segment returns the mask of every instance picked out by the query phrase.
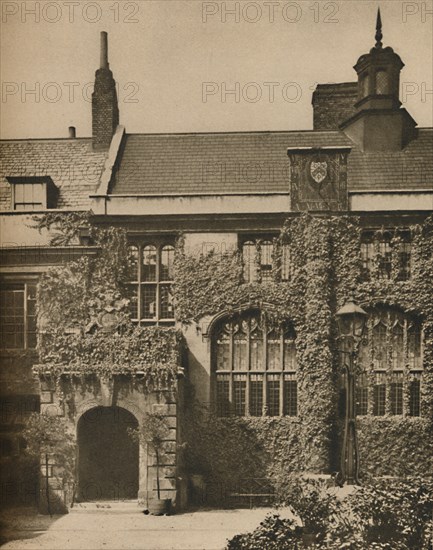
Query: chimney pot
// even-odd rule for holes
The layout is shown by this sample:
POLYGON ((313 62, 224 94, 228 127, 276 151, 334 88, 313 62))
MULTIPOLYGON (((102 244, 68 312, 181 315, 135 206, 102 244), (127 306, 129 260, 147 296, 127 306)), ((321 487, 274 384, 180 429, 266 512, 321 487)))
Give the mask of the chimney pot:
POLYGON ((76 137, 76 128, 74 126, 70 126, 69 129, 69 138, 71 139, 75 139, 76 137))
POLYGON ((109 68, 108 57, 108 37, 107 32, 103 31, 100 33, 101 39, 100 64, 100 68, 103 69, 109 68))

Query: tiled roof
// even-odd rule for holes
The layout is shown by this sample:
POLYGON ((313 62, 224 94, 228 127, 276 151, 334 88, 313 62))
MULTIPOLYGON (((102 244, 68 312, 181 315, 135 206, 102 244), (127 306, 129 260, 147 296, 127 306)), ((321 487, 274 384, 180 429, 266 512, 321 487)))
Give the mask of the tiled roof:
POLYGON ((11 185, 7 182, 6 177, 50 176, 59 191, 57 208, 64 209, 86 210, 90 208, 90 196, 98 186, 107 156, 107 152, 93 152, 91 139, 52 139, 40 140, 36 139, 22 140, 10 140, 0 141, 0 211, 8 211, 11 207, 10 203, 11 185))
POLYGON ((118 169, 113 177, 112 193, 128 195, 149 194, 239 193, 248 192, 287 192, 289 187, 289 160, 287 154, 287 148, 306 147, 352 147, 348 162, 348 190, 433 189, 433 129, 420 129, 417 139, 411 142, 403 151, 394 153, 363 153, 341 131, 269 132, 240 133, 178 134, 147 134, 127 135, 121 150, 118 169))

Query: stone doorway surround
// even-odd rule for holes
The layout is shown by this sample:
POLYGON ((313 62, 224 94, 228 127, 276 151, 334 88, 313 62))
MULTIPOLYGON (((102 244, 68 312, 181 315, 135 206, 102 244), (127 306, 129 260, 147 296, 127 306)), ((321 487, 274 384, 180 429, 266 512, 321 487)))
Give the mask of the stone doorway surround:
MULTIPOLYGON (((178 456, 177 450, 180 439, 180 420, 178 416, 180 395, 178 389, 158 389, 147 391, 144 384, 140 384, 140 380, 127 375, 117 375, 105 380, 95 375, 89 375, 84 378, 71 376, 60 383, 51 377, 39 375, 41 412, 65 418, 72 434, 77 438, 80 419, 94 409, 101 407, 117 407, 125 410, 137 420, 138 426, 142 424, 146 413, 157 412, 165 416, 170 427, 163 464, 160 472, 161 498, 171 498, 174 509, 179 510, 186 505, 186 483, 179 473, 182 458, 178 456)), ((138 463, 138 501, 144 505, 148 504, 149 500, 156 497, 156 467, 155 458, 145 445, 140 444, 138 463)), ((78 472, 77 468, 74 487, 63 488, 53 475, 49 480, 52 493, 68 506, 80 496, 77 492, 78 472)), ((57 471, 54 463, 51 472, 57 471)), ((45 475, 42 469, 41 476, 45 475)))

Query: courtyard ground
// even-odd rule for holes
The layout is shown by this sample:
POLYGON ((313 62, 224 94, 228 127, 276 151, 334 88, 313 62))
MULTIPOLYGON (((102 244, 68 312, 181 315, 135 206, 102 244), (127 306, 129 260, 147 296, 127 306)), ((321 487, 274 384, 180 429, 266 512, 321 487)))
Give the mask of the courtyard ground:
MULTIPOLYGON (((51 519, 47 516, 33 516, 15 515, 8 528, 4 530, 2 550, 158 550, 221 550, 225 548, 227 540, 236 534, 253 530, 272 510, 268 508, 221 510, 203 510, 170 516, 156 517, 142 514, 143 509, 132 503, 103 503, 99 504, 88 504, 74 508, 69 514, 62 516, 55 516, 51 519)), ((289 515, 284 510, 283 515, 289 515)))

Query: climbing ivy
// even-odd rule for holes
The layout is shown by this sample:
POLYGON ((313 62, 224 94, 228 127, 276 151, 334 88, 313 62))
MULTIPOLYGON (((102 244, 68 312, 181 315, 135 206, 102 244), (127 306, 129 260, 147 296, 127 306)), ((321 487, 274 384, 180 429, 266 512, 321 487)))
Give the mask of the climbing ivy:
MULTIPOLYGON (((370 280, 365 280, 361 263, 361 223, 357 216, 332 216, 314 217, 307 214, 289 218, 274 245, 275 255, 273 281, 262 283, 242 283, 242 259, 237 252, 222 254, 211 253, 195 257, 186 255, 180 243, 176 259, 175 289, 176 313, 179 321, 185 324, 196 323, 204 316, 233 311, 246 305, 270 310, 276 322, 286 319, 293 321, 297 333, 298 391, 299 412, 296 422, 291 419, 247 418, 213 419, 196 427, 193 433, 200 433, 200 448, 196 448, 197 438, 191 437, 190 460, 196 470, 202 469, 227 483, 227 478, 266 472, 278 482, 278 477, 293 468, 321 472, 338 468, 337 434, 339 429, 338 412, 339 362, 335 313, 352 296, 366 308, 382 305, 395 306, 422 318, 424 333, 422 400, 422 418, 392 417, 388 406, 385 418, 366 417, 358 420, 363 473, 404 475, 410 470, 422 474, 432 470, 433 350, 433 216, 410 228, 412 236, 412 277, 406 281, 400 280, 397 260, 399 243, 403 242, 399 230, 393 231, 390 241, 393 260, 390 280, 378 278, 378 272, 382 259, 378 244, 383 235, 383 229, 373 235, 376 254, 373 262, 374 268, 370 280), (289 245, 291 256, 291 279, 287 282, 279 282, 281 267, 277 254, 283 245, 289 245), (284 467, 278 457, 278 448, 285 448, 287 461, 284 467), (276 440, 290 442, 290 449, 273 445, 276 440), (395 460, 390 467, 389 458, 395 460)), ((195 422, 201 415, 195 414, 195 422)))
MULTIPOLYGON (((122 374, 138 375, 145 387, 173 386, 181 367, 182 335, 173 328, 139 327, 132 323, 128 309, 129 303, 125 284, 127 265, 127 243, 125 230, 110 227, 106 229, 91 227, 90 232, 97 250, 93 256, 85 256, 61 266, 52 268, 41 276, 37 291, 39 335, 38 342, 39 364, 34 367, 35 372, 45 377, 51 376, 58 380, 63 377, 97 375, 105 378, 122 374)), ((66 239, 74 235, 83 222, 82 217, 66 217, 63 225, 61 218, 38 221, 41 227, 50 227, 54 222, 66 239)))
MULTIPOLYGON (((242 279, 242 259, 238 251, 219 254, 212 252, 195 257, 186 253, 182 237, 177 241, 175 259, 175 276, 173 289, 177 322, 186 325, 197 323, 204 317, 237 310, 249 304, 264 311, 276 323, 289 319, 293 322, 297 334, 298 392, 299 413, 297 418, 265 418, 219 419, 208 413, 199 412, 186 422, 187 453, 190 470, 204 471, 215 479, 231 480, 243 472, 264 472, 275 479, 291 468, 319 472, 338 468, 335 456, 331 456, 339 429, 337 408, 339 368, 335 316, 338 309, 351 295, 366 308, 385 305, 398 307, 421 318, 424 332, 422 407, 422 418, 392 417, 389 413, 383 418, 367 417, 359 420, 362 466, 366 472, 381 474, 387 471, 387 457, 393 457, 392 471, 396 476, 412 469, 422 474, 431 468, 432 445, 433 373, 433 216, 410 228, 413 243, 411 277, 408 281, 399 280, 396 258, 402 235, 396 229, 390 241, 393 257, 390 280, 377 277, 381 259, 378 245, 371 280, 364 280, 360 262, 361 224, 356 216, 313 216, 303 213, 287 220, 274 244, 275 256, 273 278, 270 282, 244 283, 242 279), (279 252, 284 245, 290 246, 291 258, 290 281, 281 282, 279 252)), ((43 335, 39 340, 40 368, 58 378, 72 370, 105 376, 146 371, 149 380, 165 377, 174 381, 180 362, 182 337, 173 329, 137 327, 130 320, 126 287, 126 234, 124 230, 90 228, 96 251, 94 256, 87 256, 51 270, 41 278, 38 290, 39 323, 43 335), (105 331, 106 314, 116 326, 114 333, 105 331)), ((72 226, 81 224, 82 220, 69 220, 65 232, 75 236, 72 226)), ((372 237, 377 244, 381 238, 380 230, 372 237)))

